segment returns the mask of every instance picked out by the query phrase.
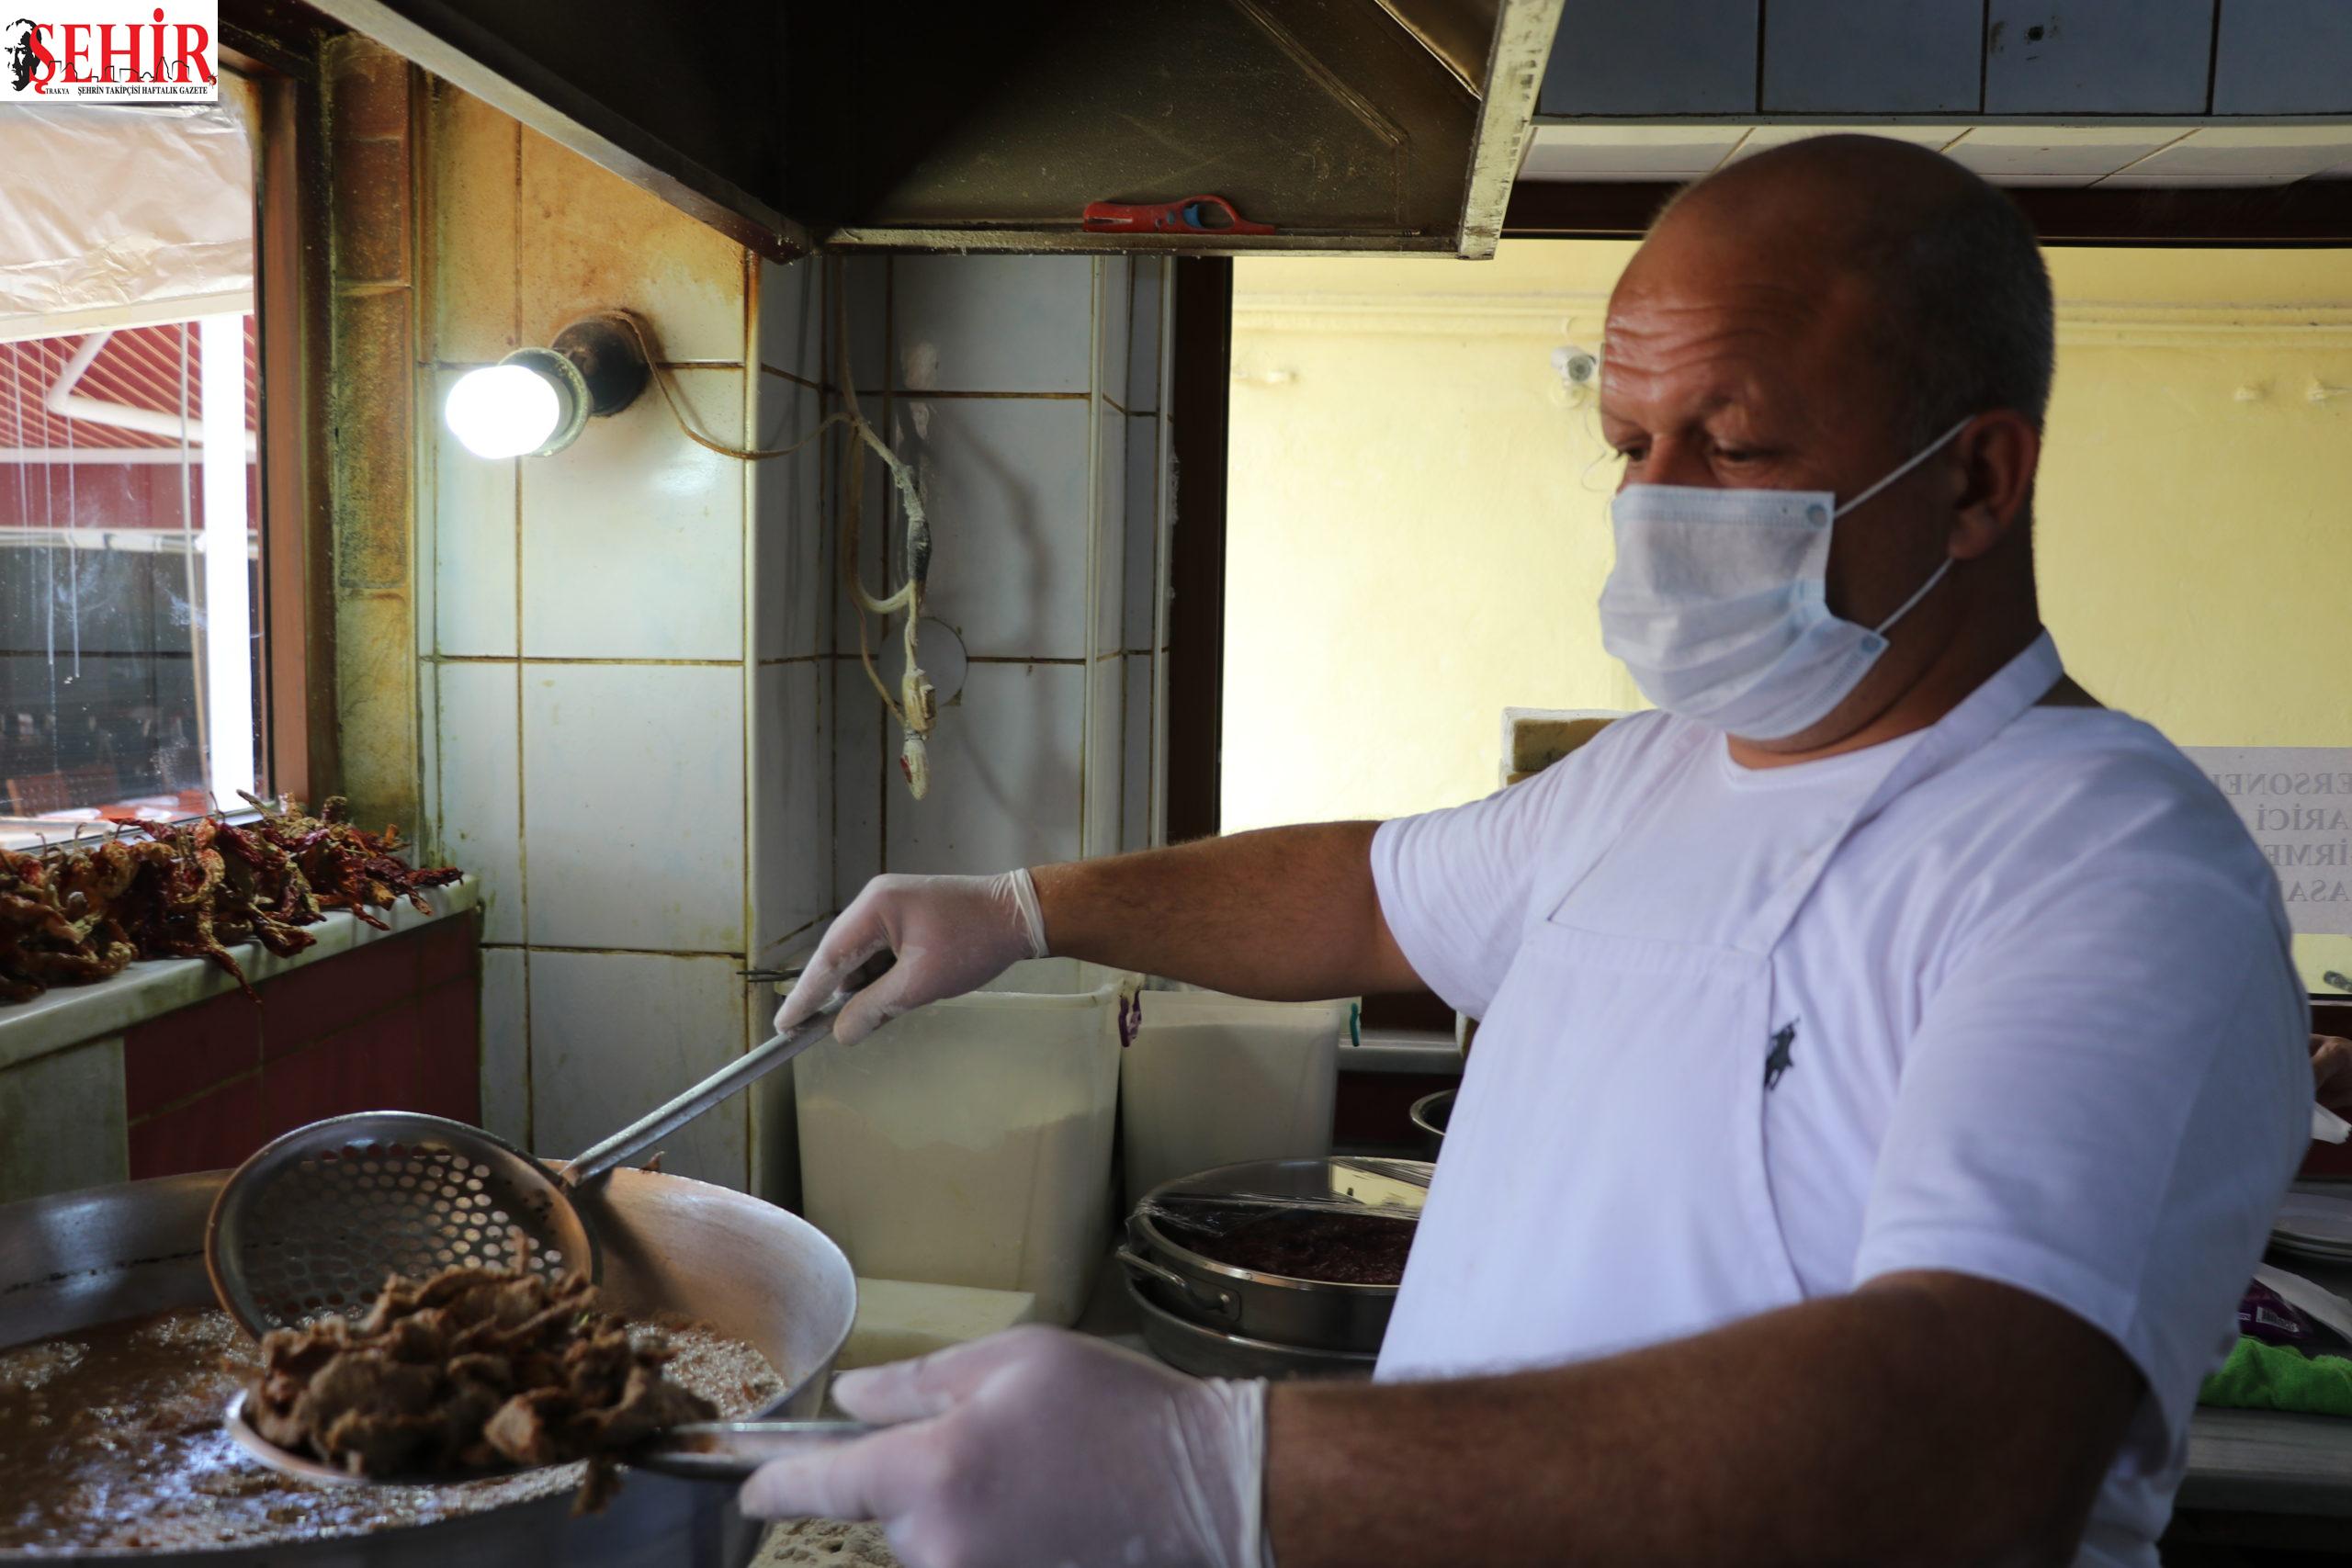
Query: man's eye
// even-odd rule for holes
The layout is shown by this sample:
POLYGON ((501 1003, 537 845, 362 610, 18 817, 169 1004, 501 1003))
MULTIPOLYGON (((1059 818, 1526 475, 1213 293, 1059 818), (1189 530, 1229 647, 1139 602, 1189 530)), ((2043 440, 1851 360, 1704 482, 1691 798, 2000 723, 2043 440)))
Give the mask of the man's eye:
POLYGON ((1637 445, 1630 445, 1613 448, 1615 458, 1630 463, 1639 463, 1646 457, 1647 446, 1637 445))
POLYGON ((1715 454, 1718 458, 1724 461, 1736 464, 1756 461, 1761 455, 1753 449, 1718 446, 1715 454))

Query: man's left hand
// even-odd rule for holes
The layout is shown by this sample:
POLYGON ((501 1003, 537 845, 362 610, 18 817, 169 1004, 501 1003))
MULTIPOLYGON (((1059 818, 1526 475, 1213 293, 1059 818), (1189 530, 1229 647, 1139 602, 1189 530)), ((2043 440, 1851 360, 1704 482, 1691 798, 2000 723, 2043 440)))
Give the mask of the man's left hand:
POLYGON ((1028 1326, 919 1359, 842 1375, 833 1394, 846 1412, 892 1428, 849 1443, 831 1443, 766 1465, 745 1483, 741 1499, 744 1512, 763 1519, 813 1516, 882 1521, 893 1549, 911 1568, 1031 1568, 1038 1562, 1145 1568, 1261 1568, 1266 1560, 1261 1510, 1264 1464, 1263 1383, 1193 1380, 1131 1353, 1060 1330, 1028 1326))

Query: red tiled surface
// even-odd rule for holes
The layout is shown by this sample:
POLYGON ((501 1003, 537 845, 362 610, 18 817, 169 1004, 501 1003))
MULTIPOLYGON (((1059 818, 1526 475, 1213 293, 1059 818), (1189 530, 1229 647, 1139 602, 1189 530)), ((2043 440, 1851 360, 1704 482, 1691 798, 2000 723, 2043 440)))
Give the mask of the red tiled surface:
POLYGON ((123 1034, 127 1116, 134 1120, 254 1069, 259 1065, 262 1032, 259 1012, 254 1001, 241 993, 228 993, 131 1027, 123 1034))
POLYGON ((413 1002, 361 1022, 321 1043, 266 1064, 262 1079, 267 1130, 272 1136, 317 1120, 362 1111, 417 1108, 418 1007, 413 1002))
POLYGON ((428 990, 451 980, 474 977, 479 972, 479 915, 470 911, 458 919, 443 920, 426 928, 414 939, 421 943, 421 986, 428 990))
POLYGON ((235 1167, 264 1142, 259 1076, 249 1076, 178 1108, 131 1125, 128 1132, 129 1174, 132 1179, 235 1167))
POLYGON ((361 1020, 413 996, 420 987, 422 937, 406 935, 369 943, 286 975, 262 987, 265 1061, 271 1060, 320 1042, 361 1020))
POLYGON ((478 983, 469 976, 435 987, 423 997, 420 1010, 416 1109, 473 1124, 480 1121, 480 1002, 478 983))

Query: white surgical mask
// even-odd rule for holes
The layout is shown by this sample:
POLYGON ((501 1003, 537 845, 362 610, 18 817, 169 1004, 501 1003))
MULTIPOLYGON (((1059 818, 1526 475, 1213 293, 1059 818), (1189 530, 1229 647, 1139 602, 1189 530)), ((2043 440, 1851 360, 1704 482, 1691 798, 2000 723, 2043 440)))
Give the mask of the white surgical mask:
POLYGON ((1626 665, 1644 694, 1657 707, 1744 738, 1769 741, 1796 735, 1819 721, 1853 691, 1887 647, 1885 634, 1940 581, 1952 563, 1947 558, 1906 602, 1873 629, 1841 619, 1826 607, 1825 578, 1834 525, 1945 446, 1969 422, 1965 418, 1887 475, 1840 506, 1832 492, 1635 484, 1618 491, 1611 506, 1617 558, 1599 600, 1604 648, 1626 665))

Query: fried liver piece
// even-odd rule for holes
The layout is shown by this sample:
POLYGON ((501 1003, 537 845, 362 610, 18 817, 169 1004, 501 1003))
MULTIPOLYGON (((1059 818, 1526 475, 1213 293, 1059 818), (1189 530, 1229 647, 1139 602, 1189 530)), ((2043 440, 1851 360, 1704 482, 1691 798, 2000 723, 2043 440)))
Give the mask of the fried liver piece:
POLYGON ((333 1316, 307 1328, 273 1330, 261 1342, 261 1371, 249 1388, 248 1415, 261 1436, 289 1451, 311 1455, 357 1476, 388 1477, 458 1473, 591 1460, 578 1506, 582 1512, 600 1509, 616 1483, 609 1456, 667 1427, 717 1416, 713 1404, 663 1377, 667 1348, 659 1335, 598 1309, 594 1288, 576 1274, 553 1283, 537 1276, 460 1267, 415 1283, 395 1275, 358 1322, 333 1316))

